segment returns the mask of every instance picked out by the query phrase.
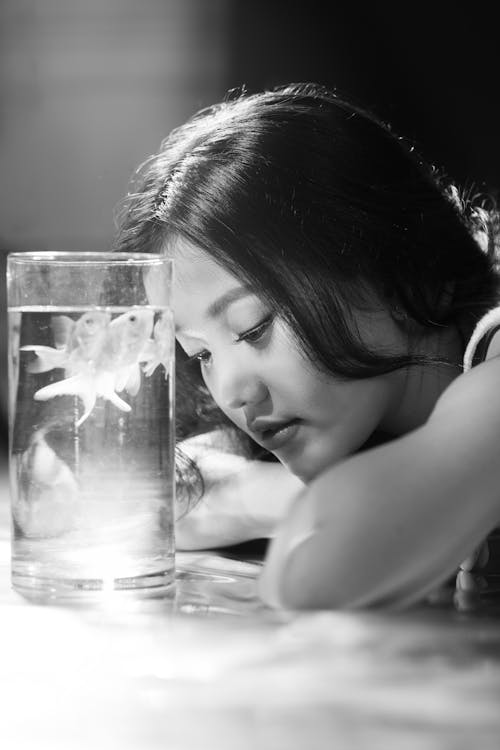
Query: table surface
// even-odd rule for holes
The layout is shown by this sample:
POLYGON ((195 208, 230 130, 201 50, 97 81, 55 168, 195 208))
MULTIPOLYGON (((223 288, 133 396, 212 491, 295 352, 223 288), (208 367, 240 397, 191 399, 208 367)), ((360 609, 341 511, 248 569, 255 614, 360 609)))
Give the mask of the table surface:
POLYGON ((176 600, 144 600, 117 607, 106 601, 97 606, 69 607, 31 604, 10 588, 10 531, 6 476, 0 483, 0 610, 2 638, 0 644, 0 747, 5 748, 139 750, 213 748, 234 750, 343 748, 396 750, 500 747, 500 601, 493 600, 473 612, 458 612, 450 606, 424 607, 400 614, 331 612, 299 613, 270 611, 255 597, 255 582, 261 563, 229 557, 222 552, 178 553, 176 600))

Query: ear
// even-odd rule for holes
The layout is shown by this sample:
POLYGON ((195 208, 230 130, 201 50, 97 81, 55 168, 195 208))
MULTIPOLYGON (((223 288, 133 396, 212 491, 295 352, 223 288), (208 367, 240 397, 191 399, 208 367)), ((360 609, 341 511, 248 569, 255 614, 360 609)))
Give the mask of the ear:
POLYGON ((438 321, 446 317, 451 307, 455 293, 455 281, 448 281, 444 286, 443 290, 437 301, 436 308, 436 316, 438 321))

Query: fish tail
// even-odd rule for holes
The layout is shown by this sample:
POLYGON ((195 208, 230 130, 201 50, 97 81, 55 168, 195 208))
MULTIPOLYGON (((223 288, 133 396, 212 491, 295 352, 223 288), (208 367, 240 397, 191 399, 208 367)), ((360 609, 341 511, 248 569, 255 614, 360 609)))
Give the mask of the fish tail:
POLYGON ((65 349, 57 349, 46 346, 24 346, 19 349, 22 351, 33 351, 36 355, 36 359, 28 363, 26 370, 30 373, 40 373, 47 372, 53 369, 60 368, 64 368, 67 360, 67 355, 65 349))

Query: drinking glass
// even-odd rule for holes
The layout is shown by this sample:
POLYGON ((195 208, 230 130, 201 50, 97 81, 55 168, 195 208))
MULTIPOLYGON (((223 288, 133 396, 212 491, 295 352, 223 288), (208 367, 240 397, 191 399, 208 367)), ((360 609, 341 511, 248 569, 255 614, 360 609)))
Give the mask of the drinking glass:
POLYGON ((7 265, 9 336, 9 464, 12 518, 12 587, 29 598, 82 601, 114 592, 132 592, 136 596, 167 595, 174 587, 174 396, 173 389, 174 337, 171 304, 172 261, 160 255, 115 253, 33 252, 9 254, 7 265))

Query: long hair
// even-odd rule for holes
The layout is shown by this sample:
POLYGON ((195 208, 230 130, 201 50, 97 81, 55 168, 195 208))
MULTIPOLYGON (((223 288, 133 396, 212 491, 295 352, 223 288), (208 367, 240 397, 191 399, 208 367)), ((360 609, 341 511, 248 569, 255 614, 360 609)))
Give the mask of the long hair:
MULTIPOLYGON (((122 205, 116 242, 117 250, 155 251, 183 238, 203 250, 267 301, 271 309, 288 323, 305 355, 321 369, 341 378, 366 378, 427 361, 412 348, 410 334, 408 352, 372 351, 361 341, 353 321, 353 311, 383 304, 409 332, 459 324, 467 331, 498 300, 497 243, 499 214, 482 200, 464 199, 435 168, 424 162, 413 145, 368 111, 316 84, 296 84, 253 95, 240 93, 202 111, 171 133, 158 152, 141 166, 122 205)), ((189 396, 180 403, 180 435, 205 429, 219 416, 198 376, 185 373, 180 352, 178 381, 189 396)))

